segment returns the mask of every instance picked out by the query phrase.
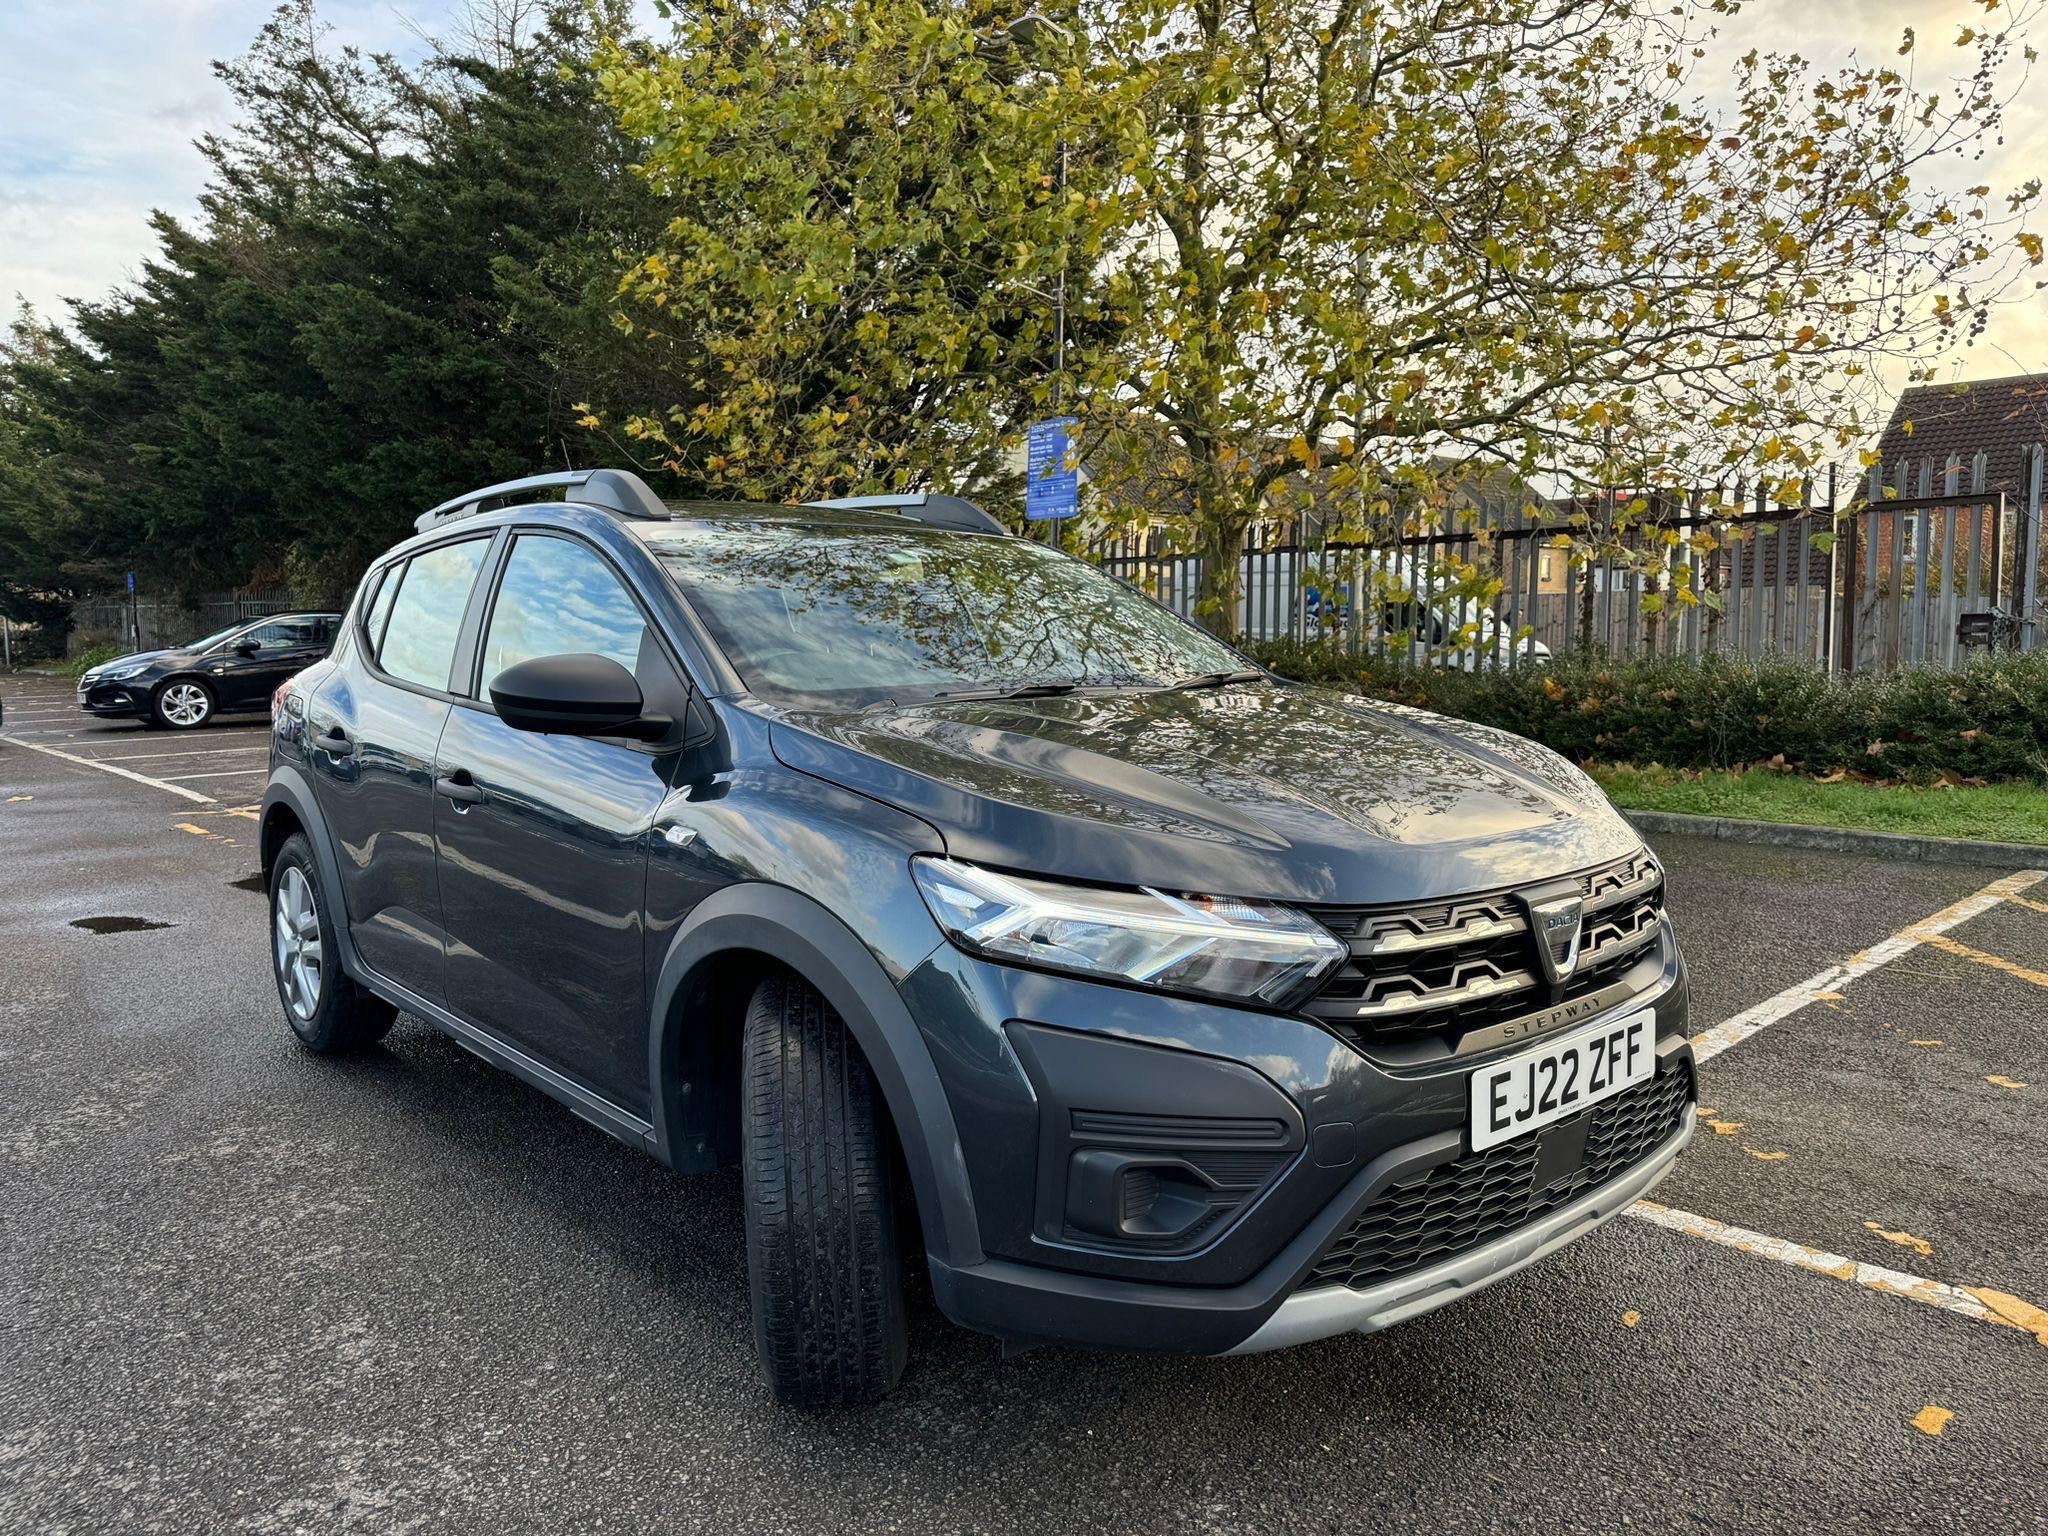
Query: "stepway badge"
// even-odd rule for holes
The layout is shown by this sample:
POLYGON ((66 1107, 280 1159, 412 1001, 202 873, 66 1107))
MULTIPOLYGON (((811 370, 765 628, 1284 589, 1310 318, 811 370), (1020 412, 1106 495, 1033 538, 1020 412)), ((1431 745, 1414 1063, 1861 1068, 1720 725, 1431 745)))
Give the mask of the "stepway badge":
POLYGON ((1031 521, 1051 521, 1076 516, 1078 509, 1078 467, 1072 460, 1072 445, 1068 431, 1077 423, 1070 416, 1034 423, 1027 430, 1027 465, 1026 518, 1031 521))

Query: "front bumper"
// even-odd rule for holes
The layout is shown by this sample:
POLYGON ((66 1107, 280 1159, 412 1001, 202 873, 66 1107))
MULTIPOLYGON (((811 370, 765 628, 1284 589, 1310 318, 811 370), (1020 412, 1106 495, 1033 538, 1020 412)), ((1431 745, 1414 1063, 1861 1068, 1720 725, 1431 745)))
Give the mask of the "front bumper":
POLYGON ((1071 1343, 1125 1350, 1215 1355, 1270 1350, 1346 1331, 1372 1331, 1426 1313, 1534 1262, 1601 1225, 1661 1180, 1691 1139, 1697 1095, 1692 1049, 1682 1033, 1664 1035, 1658 1050, 1658 1075, 1681 1071, 1688 1080, 1682 1115, 1666 1138, 1621 1172, 1570 1202, 1447 1260, 1362 1288, 1334 1285, 1302 1289, 1322 1256, 1380 1196, 1458 1158, 1466 1140, 1462 1126, 1405 1143, 1373 1157, 1266 1265, 1234 1285, 1210 1286, 1164 1283, 1061 1270, 995 1257, 973 1266, 954 1267, 932 1258, 934 1294, 945 1314, 964 1326, 1018 1341, 1071 1343))
MULTIPOLYGON (((1419 1234, 1409 1271, 1335 1262, 1389 1205, 1438 1198, 1411 1194, 1422 1180, 1470 1178, 1468 1082, 1473 1067, 1609 1012, 1546 1020, 1534 1033, 1490 1035, 1456 1058, 1381 1060, 1361 1054, 1312 1021, 1174 999, 980 962, 943 947, 902 986, 955 1106, 983 1251, 970 1258, 931 1254, 935 1298, 955 1322, 1009 1339, 1202 1354, 1271 1348, 1333 1332, 1381 1327, 1431 1309, 1585 1234, 1659 1179, 1688 1140, 1697 1091, 1688 1036, 1685 968, 1668 926, 1613 1010, 1655 1009, 1662 1108, 1631 1142, 1626 1161, 1585 1164, 1577 1190, 1533 1189, 1505 1231, 1489 1195, 1485 1221, 1446 1244, 1434 1228, 1419 1234), (1229 1209, 1176 1239, 1116 1228, 1117 1202, 1090 1193, 1103 1164, 1157 1166, 1159 1187, 1213 1176, 1229 1209)), ((1483 1194, 1499 1187, 1482 1169, 1483 1194)))
POLYGON ((1348 1332, 1371 1333, 1425 1314, 1513 1274, 1606 1223, 1661 1182, 1691 1139, 1695 1123, 1688 1117, 1678 1132, 1628 1171, 1571 1203, 1497 1240, 1442 1263, 1361 1290, 1337 1285, 1291 1294, 1253 1334, 1229 1351, 1235 1355, 1271 1351, 1348 1332))
POLYGON ((145 684, 103 683, 88 685, 81 683, 77 691, 77 702, 80 708, 95 716, 110 717, 148 716, 151 708, 149 689, 145 684))

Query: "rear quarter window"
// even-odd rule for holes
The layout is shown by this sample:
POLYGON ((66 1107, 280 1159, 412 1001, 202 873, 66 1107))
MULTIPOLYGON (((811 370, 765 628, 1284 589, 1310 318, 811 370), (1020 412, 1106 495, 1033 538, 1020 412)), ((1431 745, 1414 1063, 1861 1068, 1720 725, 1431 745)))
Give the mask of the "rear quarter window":
MULTIPOLYGON (((394 679, 442 691, 447 690, 464 611, 489 542, 488 538, 474 538, 432 548, 413 556, 396 578, 387 578, 386 585, 396 587, 375 653, 376 665, 394 679)), ((381 589, 371 617, 385 598, 381 589)))

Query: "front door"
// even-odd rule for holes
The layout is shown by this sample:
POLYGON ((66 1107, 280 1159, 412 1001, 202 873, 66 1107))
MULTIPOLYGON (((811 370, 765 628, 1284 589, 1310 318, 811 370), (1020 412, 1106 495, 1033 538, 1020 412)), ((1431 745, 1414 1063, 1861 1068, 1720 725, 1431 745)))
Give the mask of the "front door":
POLYGON ((674 752, 628 740, 523 732, 508 727, 489 704, 488 682, 506 667, 536 656, 597 653, 632 669, 651 708, 675 709, 681 682, 622 578, 604 557, 583 542, 555 534, 523 533, 512 544, 485 626, 476 703, 457 701, 437 752, 435 819, 442 911, 448 941, 447 1003, 464 1020, 493 1033, 633 1114, 648 1113, 643 933, 648 843, 674 752))
POLYGON ((321 621, 310 616, 272 620, 244 632, 209 659, 208 670, 214 683, 222 713, 264 708, 279 685, 326 654, 329 636, 322 636, 321 621))

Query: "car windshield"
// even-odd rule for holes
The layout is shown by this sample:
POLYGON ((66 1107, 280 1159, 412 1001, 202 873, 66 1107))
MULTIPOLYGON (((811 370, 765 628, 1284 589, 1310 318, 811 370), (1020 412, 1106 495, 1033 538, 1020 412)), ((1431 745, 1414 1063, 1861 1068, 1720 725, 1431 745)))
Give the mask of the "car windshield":
POLYGON ((753 692, 781 702, 856 704, 967 693, 1096 686, 1166 686, 1245 669, 1245 660, 1213 638, 1086 563, 1025 540, 918 528, 710 522, 643 528, 644 535, 753 692))

